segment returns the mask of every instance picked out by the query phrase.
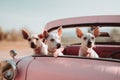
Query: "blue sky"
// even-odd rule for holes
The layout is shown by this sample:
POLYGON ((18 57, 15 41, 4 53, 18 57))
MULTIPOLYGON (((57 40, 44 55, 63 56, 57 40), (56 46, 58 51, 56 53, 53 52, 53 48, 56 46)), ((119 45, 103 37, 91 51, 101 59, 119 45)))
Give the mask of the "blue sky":
POLYGON ((0 0, 0 26, 2 26, 4 30, 8 30, 14 28, 19 30, 20 29, 23 27, 25 27, 32 31, 32 32, 39 33, 40 33, 45 25, 50 21, 56 20, 58 19, 74 17, 99 15, 120 15, 120 0, 0 0))

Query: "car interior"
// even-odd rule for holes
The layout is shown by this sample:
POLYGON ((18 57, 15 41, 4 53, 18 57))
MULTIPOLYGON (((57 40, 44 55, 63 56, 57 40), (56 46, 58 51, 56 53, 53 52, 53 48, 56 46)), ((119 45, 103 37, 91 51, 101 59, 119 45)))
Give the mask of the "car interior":
MULTIPOLYGON (((96 40, 95 44, 96 44, 94 48, 92 48, 96 51, 100 58, 107 58, 120 59, 120 43, 119 39, 117 39, 115 38, 114 40, 114 35, 118 35, 120 34, 116 32, 118 31, 115 32, 114 30, 119 30, 119 27, 108 27, 104 26, 102 27, 101 25, 100 29, 101 31, 99 36, 96 40), (104 29, 106 30, 103 30, 104 29)), ((67 29, 64 31, 63 29, 63 35, 65 32, 65 35, 63 36, 62 40, 63 38, 63 45, 65 45, 64 49, 63 50, 63 54, 66 55, 70 55, 77 56, 79 52, 80 46, 81 43, 78 40, 75 34, 75 31, 73 30, 76 30, 72 28, 72 31, 71 29, 69 33, 68 30, 69 32, 69 28, 67 31, 67 29), (67 34, 71 34, 70 36, 74 36, 74 39, 73 37, 71 41, 71 37, 67 37, 70 35, 66 35, 67 34), (73 31, 73 34, 70 33, 72 33, 73 31)), ((86 30, 84 27, 80 27, 82 30, 83 28, 83 31, 87 30, 90 28, 92 29, 94 27, 89 27, 89 28, 87 26, 86 30)))

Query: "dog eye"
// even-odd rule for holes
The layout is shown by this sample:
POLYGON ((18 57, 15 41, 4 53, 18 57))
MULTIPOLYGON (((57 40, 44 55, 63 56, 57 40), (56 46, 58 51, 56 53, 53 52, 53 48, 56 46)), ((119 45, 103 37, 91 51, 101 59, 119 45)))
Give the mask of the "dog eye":
POLYGON ((85 40, 88 38, 86 37, 82 38, 85 40))
POLYGON ((49 40, 53 42, 54 40, 55 39, 51 39, 49 40))
POLYGON ((94 38, 95 37, 90 38, 93 40, 94 38))
POLYGON ((38 41, 38 38, 35 39, 38 41))
POLYGON ((31 41, 30 37, 28 40, 29 41, 31 41))

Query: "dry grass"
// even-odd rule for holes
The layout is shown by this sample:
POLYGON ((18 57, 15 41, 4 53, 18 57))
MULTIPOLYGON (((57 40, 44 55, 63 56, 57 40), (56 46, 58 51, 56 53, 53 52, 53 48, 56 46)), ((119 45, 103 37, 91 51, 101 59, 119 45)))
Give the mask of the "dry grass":
POLYGON ((15 57, 20 57, 29 55, 33 54, 33 52, 31 48, 30 49, 29 45, 27 41, 23 39, 21 32, 14 29, 8 31, 4 31, 1 26, 0 29, 0 62, 2 60, 11 59, 9 52, 11 50, 16 50, 18 53, 19 54, 15 57))
POLYGON ((4 40, 9 41, 18 41, 23 40, 21 32, 14 29, 8 31, 4 31, 1 26, 0 28, 0 41, 4 40))

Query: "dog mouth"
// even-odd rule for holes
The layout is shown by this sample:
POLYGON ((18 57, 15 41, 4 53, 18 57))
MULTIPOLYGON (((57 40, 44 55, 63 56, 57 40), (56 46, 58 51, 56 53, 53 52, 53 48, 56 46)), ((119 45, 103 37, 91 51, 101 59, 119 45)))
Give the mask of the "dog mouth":
POLYGON ((55 48, 48 48, 48 51, 53 53, 56 52, 57 49, 55 48))
POLYGON ((87 45, 88 48, 91 48, 93 46, 91 45, 87 45))

